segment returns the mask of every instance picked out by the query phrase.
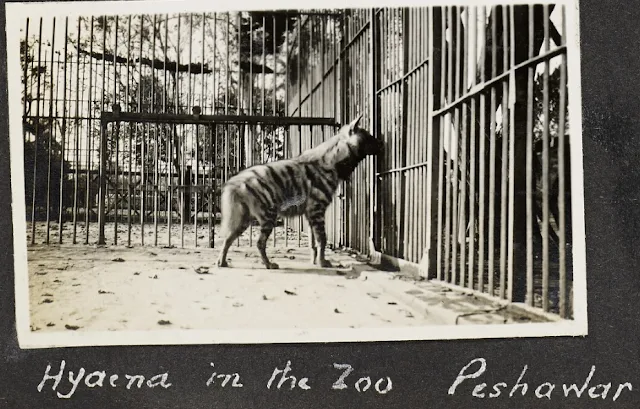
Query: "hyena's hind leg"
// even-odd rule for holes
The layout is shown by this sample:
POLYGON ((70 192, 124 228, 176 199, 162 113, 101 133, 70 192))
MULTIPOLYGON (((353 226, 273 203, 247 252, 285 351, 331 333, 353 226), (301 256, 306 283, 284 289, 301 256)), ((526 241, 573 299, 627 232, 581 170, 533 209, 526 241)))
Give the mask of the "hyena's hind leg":
POLYGON ((229 267, 226 259, 228 251, 230 247, 237 238, 249 227, 250 221, 248 220, 232 233, 227 235, 223 243, 223 247, 218 259, 217 264, 220 267, 229 267))
POLYGON ((328 268, 332 267, 332 265, 325 257, 325 250, 327 238, 326 239, 325 220, 325 214, 326 208, 322 208, 318 207, 307 213, 307 218, 311 227, 311 239, 316 247, 312 247, 312 256, 314 264, 320 265, 321 267, 328 268))
POLYGON ((277 263, 270 262, 266 254, 266 245, 269 237, 272 232, 276 222, 277 213, 275 211, 262 209, 262 215, 258 219, 260 227, 260 236, 257 242, 257 247, 259 251, 261 259, 267 269, 278 269, 279 267, 277 263))

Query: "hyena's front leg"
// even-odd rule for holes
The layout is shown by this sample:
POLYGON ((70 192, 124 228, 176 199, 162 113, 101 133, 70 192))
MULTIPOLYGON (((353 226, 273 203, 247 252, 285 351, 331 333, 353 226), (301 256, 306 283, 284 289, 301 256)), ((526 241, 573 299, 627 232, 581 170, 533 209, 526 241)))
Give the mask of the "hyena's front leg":
POLYGON ((279 267, 277 263, 270 262, 266 254, 266 247, 267 241, 275 225, 276 217, 276 212, 271 213, 263 215, 265 216, 259 220, 261 233, 259 238, 257 242, 257 246, 263 263, 267 269, 278 269, 279 267))
POLYGON ((312 235, 315 239, 315 244, 317 247, 317 253, 315 249, 313 254, 317 254, 317 255, 314 259, 314 263, 326 268, 333 266, 325 257, 326 238, 325 223, 325 209, 321 209, 317 208, 310 212, 308 216, 309 224, 311 225, 312 235))
POLYGON ((311 264, 316 264, 317 258, 317 253, 318 255, 317 249, 314 231, 310 224, 311 223, 308 223, 309 227, 309 245, 311 264))

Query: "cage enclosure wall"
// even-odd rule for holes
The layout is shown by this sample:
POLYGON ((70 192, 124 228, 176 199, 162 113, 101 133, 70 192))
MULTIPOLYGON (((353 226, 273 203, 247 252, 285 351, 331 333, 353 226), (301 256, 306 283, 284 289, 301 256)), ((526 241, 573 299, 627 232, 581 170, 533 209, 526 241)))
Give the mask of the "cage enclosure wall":
MULTIPOLYGON (((220 218, 220 190, 229 177, 252 165, 295 156, 332 136, 341 125, 362 114, 361 126, 385 141, 384 155, 362 162, 349 180, 343 183, 327 213, 327 235, 331 246, 347 248, 396 264, 400 261, 418 266, 426 277, 564 318, 572 318, 572 280, 571 143, 581 136, 570 133, 569 104, 574 102, 567 89, 567 26, 564 6, 547 4, 331 10, 289 10, 186 14, 128 15, 25 19, 21 35, 25 197, 29 243, 57 243, 216 247, 221 243, 216 233, 220 218)), ((272 240, 288 246, 301 246, 308 228, 300 217, 280 219, 272 240)), ((253 226, 238 241, 243 245, 253 245, 259 233, 253 226)))

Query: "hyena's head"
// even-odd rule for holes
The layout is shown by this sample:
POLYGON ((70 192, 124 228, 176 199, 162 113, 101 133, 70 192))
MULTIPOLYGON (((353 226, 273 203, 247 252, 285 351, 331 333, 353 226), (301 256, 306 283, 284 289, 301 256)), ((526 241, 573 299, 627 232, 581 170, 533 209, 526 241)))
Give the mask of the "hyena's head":
POLYGON ((342 127, 340 133, 344 136, 346 141, 352 148, 355 153, 362 158, 368 155, 377 155, 383 152, 384 146, 383 142, 372 135, 367 131, 359 127, 358 124, 363 115, 360 115, 350 123, 342 127))

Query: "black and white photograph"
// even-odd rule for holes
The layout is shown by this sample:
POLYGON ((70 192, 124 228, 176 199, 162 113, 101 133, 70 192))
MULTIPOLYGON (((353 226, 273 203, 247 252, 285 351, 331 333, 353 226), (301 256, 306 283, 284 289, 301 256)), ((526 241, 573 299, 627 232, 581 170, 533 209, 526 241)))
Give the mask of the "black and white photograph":
POLYGON ((577 336, 588 334, 578 0, 511 2, 438 0, 411 6, 387 4, 366 8, 328 8, 319 1, 299 9, 265 7, 237 2, 237 9, 190 1, 146 1, 14 3, 6 5, 8 91, 17 334, 21 348, 117 345, 236 344, 355 342, 577 336))

